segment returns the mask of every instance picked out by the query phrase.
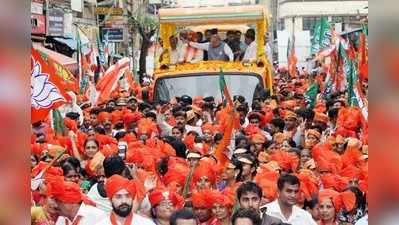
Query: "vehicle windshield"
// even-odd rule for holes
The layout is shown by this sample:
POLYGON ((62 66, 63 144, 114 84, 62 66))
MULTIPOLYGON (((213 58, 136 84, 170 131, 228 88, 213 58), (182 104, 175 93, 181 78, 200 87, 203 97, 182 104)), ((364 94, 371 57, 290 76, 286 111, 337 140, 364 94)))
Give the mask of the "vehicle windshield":
MULTIPOLYGON (((179 97, 183 95, 188 95, 192 97, 196 96, 200 96, 204 97, 213 96, 217 102, 221 100, 221 93, 219 85, 219 77, 217 73, 213 74, 200 74, 187 76, 171 77, 160 78, 156 80, 155 89, 155 101, 170 101, 171 98, 175 97, 179 97)), ((225 79, 231 96, 241 95, 245 98, 247 102, 251 104, 254 98, 264 89, 261 80, 261 76, 254 74, 231 74, 225 73, 225 79)))

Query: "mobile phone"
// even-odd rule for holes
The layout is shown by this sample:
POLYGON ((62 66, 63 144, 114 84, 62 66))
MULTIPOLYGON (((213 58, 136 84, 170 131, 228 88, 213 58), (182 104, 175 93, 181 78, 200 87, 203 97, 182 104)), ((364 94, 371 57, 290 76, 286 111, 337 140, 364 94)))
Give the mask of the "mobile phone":
POLYGON ((127 146, 127 142, 121 141, 118 144, 118 154, 124 161, 126 158, 127 146))

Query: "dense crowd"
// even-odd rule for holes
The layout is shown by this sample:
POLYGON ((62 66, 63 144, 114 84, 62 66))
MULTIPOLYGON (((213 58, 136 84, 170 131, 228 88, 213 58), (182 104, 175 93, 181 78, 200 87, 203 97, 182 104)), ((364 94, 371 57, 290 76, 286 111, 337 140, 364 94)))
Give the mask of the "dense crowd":
MULTIPOLYGON (((302 71, 292 78, 284 68, 279 68, 273 78, 274 95, 266 94, 252 101, 241 96, 233 96, 232 102, 219 101, 212 96, 176 96, 168 102, 143 101, 143 94, 134 90, 114 92, 110 99, 97 106, 92 106, 86 97, 69 93, 75 100, 59 108, 63 121, 62 126, 54 126, 54 118, 32 124, 31 155, 31 176, 32 224, 71 224, 76 225, 135 224, 139 225, 152 224, 236 224, 290 224, 294 225, 367 224, 367 216, 368 140, 367 121, 359 108, 348 106, 347 92, 339 92, 326 95, 324 84, 326 73, 321 69, 309 73, 302 71), (314 82, 320 87, 313 106, 304 94, 314 82)), ((240 56, 233 51, 227 51, 231 61, 240 56)), ((211 43, 221 41, 217 35, 213 35, 211 43)), ((208 58, 210 48, 197 45, 198 49, 208 49, 208 58)), ((187 46, 196 46, 196 43, 186 42, 187 46)), ((247 39, 254 40, 250 33, 247 39)), ((171 43, 177 42, 172 36, 171 43)))

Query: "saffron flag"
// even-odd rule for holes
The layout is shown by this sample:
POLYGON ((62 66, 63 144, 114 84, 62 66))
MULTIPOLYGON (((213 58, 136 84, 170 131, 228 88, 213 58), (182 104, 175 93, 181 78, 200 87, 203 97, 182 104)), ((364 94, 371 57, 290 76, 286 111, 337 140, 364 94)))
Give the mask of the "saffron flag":
POLYGON ((292 43, 289 38, 288 41, 287 52, 288 68, 288 72, 291 77, 295 77, 297 73, 297 67, 296 69, 297 61, 298 61, 296 56, 295 49, 295 37, 293 33, 292 38, 292 43))
POLYGON ((224 101, 225 99, 229 105, 232 106, 233 106, 233 102, 229 92, 228 89, 224 76, 224 73, 221 67, 219 75, 219 85, 222 96, 222 100, 224 101))
POLYGON ((359 78, 363 81, 367 79, 368 79, 368 51, 366 43, 366 34, 365 32, 361 32, 359 37, 360 41, 359 48, 359 71, 359 78))
POLYGON ((62 83, 61 78, 57 76, 54 67, 53 67, 45 62, 40 55, 36 50, 32 48, 31 51, 31 122, 33 123, 45 120, 48 115, 52 109, 55 109, 69 101, 70 101, 70 96, 66 92, 66 87, 62 83))
POLYGON ((46 61, 49 66, 54 68, 55 69, 55 73, 60 79, 61 84, 66 87, 66 91, 71 91, 76 92, 78 91, 77 82, 75 76, 64 66, 60 63, 51 58, 47 55, 39 50, 38 51, 43 60, 46 61))
POLYGON ((109 67, 103 76, 101 77, 96 86, 96 105, 97 105, 109 99, 111 95, 112 91, 113 91, 117 88, 118 82, 125 72, 127 72, 129 68, 129 62, 130 62, 129 58, 125 57, 120 60, 115 64, 109 67))

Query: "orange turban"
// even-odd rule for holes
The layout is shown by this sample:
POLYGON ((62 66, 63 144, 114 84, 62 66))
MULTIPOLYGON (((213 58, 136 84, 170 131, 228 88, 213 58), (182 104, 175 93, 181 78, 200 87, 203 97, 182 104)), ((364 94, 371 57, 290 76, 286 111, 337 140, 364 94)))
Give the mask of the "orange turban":
POLYGON ((347 188, 349 183, 349 179, 345 178, 335 174, 326 174, 320 177, 324 188, 332 188, 338 191, 342 191, 346 189, 347 188))
POLYGON ((104 123, 106 120, 111 121, 112 119, 112 117, 110 113, 106 112, 100 112, 98 115, 97 119, 100 123, 104 123))
POLYGON ((271 155, 270 160, 278 162, 279 166, 284 170, 287 171, 291 170, 295 172, 298 167, 299 164, 299 160, 296 154, 280 150, 275 150, 271 155))
POLYGON ((170 191, 166 189, 155 189, 155 190, 151 192, 149 196, 149 200, 152 206, 153 207, 159 204, 164 200, 168 200, 171 201, 176 208, 182 208, 184 204, 184 200, 182 196, 179 195, 173 191, 170 191))
POLYGON ((300 191, 304 194, 305 200, 306 198, 309 202, 312 198, 312 196, 318 192, 318 183, 316 179, 311 173, 307 172, 304 171, 303 173, 297 174, 297 176, 300 181, 300 191))
POLYGON ((296 106, 296 104, 295 100, 288 100, 283 102, 282 102, 280 106, 282 109, 289 109, 293 110, 296 106))
POLYGON ((134 198, 136 193, 136 189, 134 184, 133 186, 132 183, 127 179, 119 175, 114 175, 112 176, 106 180, 105 186, 105 190, 107 194, 107 196, 110 200, 113 196, 113 195, 119 191, 124 189, 129 192, 132 196, 132 198, 134 198))
POLYGON ((334 173, 338 173, 339 170, 341 170, 343 165, 341 157, 339 154, 331 150, 331 146, 328 144, 316 144, 312 149, 312 156, 316 163, 319 170, 320 171, 329 171, 334 173))
POLYGON ((310 129, 306 131, 307 133, 307 137, 309 135, 313 135, 318 139, 320 139, 321 135, 320 132, 319 132, 315 129, 310 129))
POLYGON ((212 191, 209 189, 205 189, 197 192, 193 192, 192 195, 192 203, 194 208, 199 208, 203 209, 204 208, 208 209, 212 208, 214 202, 208 201, 208 196, 210 196, 212 191))
POLYGON ((316 112, 313 120, 316 121, 317 121, 327 124, 329 120, 329 117, 325 114, 320 112, 316 112))
POLYGON ((212 203, 213 204, 219 204, 224 206, 225 207, 230 208, 234 206, 234 196, 235 195, 231 196, 226 193, 221 192, 217 190, 211 190, 208 196, 206 196, 208 201, 212 203))
POLYGON ((78 129, 77 130, 77 125, 76 121, 67 117, 65 118, 64 119, 64 123, 65 127, 66 127, 70 130, 74 131, 76 133, 78 129))
POLYGON ((138 134, 139 136, 145 134, 149 136, 151 136, 153 133, 158 131, 157 126, 151 119, 147 118, 143 118, 139 120, 138 125, 138 134))
POLYGON ((294 112, 289 110, 285 110, 284 113, 284 118, 293 118, 297 119, 297 114, 294 112))
POLYGON ((347 191, 340 193, 331 189, 325 189, 319 192, 319 201, 320 203, 327 199, 331 199, 336 210, 338 213, 341 209, 345 208, 347 211, 351 211, 355 206, 356 201, 356 197, 354 193, 350 191, 347 191))
POLYGON ((184 186, 187 175, 188 177, 189 170, 188 166, 186 164, 180 163, 176 163, 176 165, 168 166, 169 167, 167 172, 163 177, 163 181, 166 186, 170 186, 168 185, 175 181, 177 183, 182 187, 184 186))
POLYGON ((214 133, 214 128, 212 124, 208 123, 204 124, 201 128, 202 128, 202 132, 206 131, 210 131, 213 135, 214 133))
POLYGON ((337 121, 337 127, 342 127, 349 130, 354 131, 361 125, 362 117, 362 116, 361 112, 359 108, 351 107, 349 108, 341 108, 339 111, 337 121))
POLYGON ((195 170, 193 174, 193 183, 195 184, 203 177, 207 177, 209 181, 213 184, 216 182, 216 174, 214 170, 214 167, 209 163, 204 161, 200 161, 199 165, 195 168, 195 170))
POLYGON ((107 144, 103 146, 100 150, 101 153, 106 157, 114 155, 117 155, 118 153, 118 146, 115 144, 107 144))
POLYGON ((123 120, 126 127, 127 126, 131 123, 139 121, 141 118, 142 117, 140 112, 134 112, 132 113, 127 113, 123 116, 123 120))
POLYGON ((94 205, 94 203, 81 193, 79 185, 73 182, 64 181, 63 177, 58 177, 58 179, 48 184, 47 195, 60 201, 64 203, 75 204, 81 203, 82 201, 86 204, 90 205, 94 205))
MULTIPOLYGON (((59 176, 63 176, 63 170, 59 167, 55 167, 51 166, 47 169, 46 170, 44 174, 44 177, 46 180, 51 177, 59 176)), ((40 161, 32 170, 32 176, 35 177, 42 171, 46 168, 48 167, 48 163, 46 163, 42 161, 40 161)))
POLYGON ((34 143, 35 144, 31 144, 31 153, 37 156, 40 156, 45 149, 43 148, 45 147, 44 144, 34 143))
POLYGON ((111 120, 113 124, 115 124, 120 121, 123 121, 123 112, 121 111, 113 111, 111 114, 111 120))
POLYGON ((255 134, 260 133, 260 128, 253 124, 249 124, 244 130, 244 131, 247 136, 251 136, 255 134))
POLYGON ((317 102, 314 109, 314 112, 318 113, 322 113, 326 112, 326 104, 323 102, 317 102))
POLYGON ((265 136, 259 133, 252 135, 251 139, 253 143, 258 144, 258 143, 262 144, 266 142, 266 140, 265 136))

